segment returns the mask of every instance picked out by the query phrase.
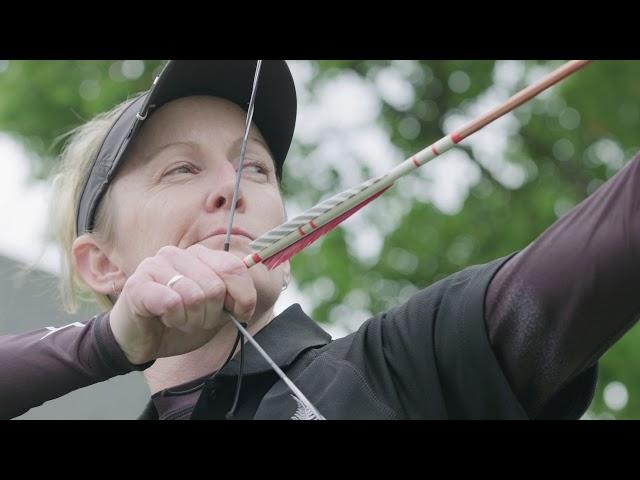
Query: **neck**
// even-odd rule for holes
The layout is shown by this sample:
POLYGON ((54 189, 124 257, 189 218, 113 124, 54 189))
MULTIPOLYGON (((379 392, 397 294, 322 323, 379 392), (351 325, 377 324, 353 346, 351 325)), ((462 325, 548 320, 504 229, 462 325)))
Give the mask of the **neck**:
MULTIPOLYGON (((176 356, 157 359, 153 365, 144 371, 144 375, 152 395, 162 390, 180 385, 209 375, 221 368, 229 353, 230 349, 234 343, 238 332, 231 320, 206 344, 198 349, 186 354, 176 356)), ((252 336, 271 322, 274 318, 272 306, 268 311, 257 317, 252 318, 247 329, 252 336)), ((239 344, 234 355, 240 350, 239 344)))

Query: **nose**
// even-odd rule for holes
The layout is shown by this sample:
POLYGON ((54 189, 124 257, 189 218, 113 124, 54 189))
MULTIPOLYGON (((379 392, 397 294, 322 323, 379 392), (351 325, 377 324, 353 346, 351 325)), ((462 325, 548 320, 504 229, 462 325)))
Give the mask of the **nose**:
MULTIPOLYGON (((230 210, 232 206, 233 195, 235 189, 236 173, 234 167, 229 165, 230 168, 225 168, 224 171, 218 170, 218 177, 214 182, 215 187, 208 194, 205 201, 205 208, 207 212, 212 213, 222 209, 230 210)), ((236 204, 236 211, 241 212, 245 210, 246 202, 242 188, 239 188, 236 204)))

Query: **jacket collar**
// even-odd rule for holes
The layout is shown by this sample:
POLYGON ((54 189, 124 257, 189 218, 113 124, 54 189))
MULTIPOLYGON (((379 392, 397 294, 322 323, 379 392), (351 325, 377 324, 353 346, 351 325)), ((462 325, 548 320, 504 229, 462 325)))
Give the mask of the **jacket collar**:
MULTIPOLYGON (((288 366, 302 353, 310 348, 323 346, 331 342, 331 336, 320 327, 303 311, 299 304, 293 304, 277 316, 253 337, 279 367, 284 368, 288 366)), ((272 369, 258 352, 250 343, 245 343, 244 374, 248 375, 266 372, 272 369)), ((239 353, 220 371, 219 376, 233 376, 238 375, 240 362, 239 353)))

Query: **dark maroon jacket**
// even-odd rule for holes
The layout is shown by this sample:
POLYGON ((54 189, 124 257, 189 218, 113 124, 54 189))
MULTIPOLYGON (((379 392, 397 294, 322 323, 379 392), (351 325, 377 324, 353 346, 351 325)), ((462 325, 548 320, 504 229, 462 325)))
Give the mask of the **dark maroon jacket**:
MULTIPOLYGON (((355 334, 332 342, 312 326, 305 314, 291 307, 256 336, 271 344, 272 354, 282 359, 286 368, 299 369, 295 361, 300 361, 300 379, 314 367, 311 379, 325 378, 331 384, 331 367, 349 373, 350 382, 379 403, 380 418, 492 418, 504 413, 504 418, 577 418, 583 413, 592 396, 596 380, 595 367, 600 356, 634 324, 640 314, 640 267, 640 157, 636 157, 597 191, 557 221, 525 249, 516 254, 483 266, 472 267, 424 289, 403 305, 368 320, 355 334), (416 391, 437 392, 442 398, 442 410, 425 410, 416 391), (297 324, 305 326, 296 335, 288 333, 297 324), (491 398, 505 398, 503 405, 491 404, 491 398), (487 409, 479 408, 485 398, 487 409)), ((130 365, 115 341, 105 312, 87 322, 0 337, 0 418, 13 418, 46 401, 91 384, 152 365, 130 365)), ((205 385, 204 390, 182 395, 155 394, 145 412, 144 418, 217 418, 212 412, 223 409, 205 385)), ((240 418, 259 418, 272 393, 279 390, 277 378, 256 364, 254 373, 264 379, 245 391, 240 418)), ((349 403, 348 382, 344 382, 347 393, 332 393, 336 397, 324 407, 359 416, 349 403)), ((235 359, 224 373, 232 379, 235 359)), ((273 418, 281 414, 274 410, 266 418, 273 418)), ((332 391, 328 386, 317 395, 332 391)))

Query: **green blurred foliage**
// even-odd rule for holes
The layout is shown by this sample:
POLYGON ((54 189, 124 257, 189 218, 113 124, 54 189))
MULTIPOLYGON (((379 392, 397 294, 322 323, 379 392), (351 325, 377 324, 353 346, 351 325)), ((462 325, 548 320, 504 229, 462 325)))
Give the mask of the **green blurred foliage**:
MULTIPOLYGON (((464 203, 457 212, 443 212, 431 201, 409 199, 400 188, 429 188, 429 174, 417 175, 413 182, 396 186, 357 215, 365 219, 368 227, 382 239, 382 248, 375 259, 362 259, 350 249, 347 228, 339 228, 293 259, 294 276, 304 294, 314 301, 313 318, 330 323, 348 308, 355 312, 376 313, 399 303, 416 291, 468 265, 483 263, 524 248, 570 207, 577 204, 626 163, 640 148, 637 129, 640 124, 640 61, 598 61, 517 110, 515 127, 505 130, 507 148, 497 157, 482 152, 471 140, 460 147, 479 174, 468 189, 464 203), (519 171, 524 180, 517 182, 504 181, 504 172, 511 167, 519 171)), ((380 111, 376 123, 405 159, 444 135, 446 119, 465 114, 489 92, 511 95, 562 61, 366 61, 310 61, 312 73, 307 85, 310 103, 321 88, 347 75, 356 76, 379 93, 380 111), (402 106, 386 100, 376 81, 390 68, 413 92, 413 101, 402 106)), ((143 72, 134 79, 124 78, 122 61, 71 61, 11 62, 0 65, 0 130, 18 135, 33 151, 34 177, 47 177, 59 151, 54 138, 85 120, 148 87, 160 63, 145 61, 143 72)), ((617 418, 640 418, 640 330, 634 327, 602 358, 598 391, 589 413, 593 418, 613 414, 617 418), (603 388, 613 380, 624 383, 630 395, 626 408, 611 413, 603 401, 603 388)), ((295 175, 285 168, 284 188, 289 200, 304 208, 352 185, 333 165, 318 161, 302 174, 295 175), (319 190, 313 180, 324 175, 331 191, 319 190)), ((328 136, 309 142, 297 141, 290 154, 289 164, 305 165, 295 161, 315 154, 328 136)), ((363 162, 359 172, 363 181, 372 174, 363 162)))
POLYGON ((122 61, 19 61, 11 60, 0 71, 0 90, 3 94, 0 110, 0 129, 19 137, 34 155, 33 164, 35 178, 47 178, 64 142, 57 141, 59 136, 90 119, 96 114, 107 110, 119 103, 149 88, 157 68, 162 65, 161 61, 133 61, 126 64, 122 61))
MULTIPOLYGON (((638 130, 640 123, 640 62, 601 61, 593 64, 554 88, 551 95, 542 97, 521 108, 516 115, 520 126, 509 134, 508 145, 502 161, 525 167, 527 178, 519 188, 509 188, 500 182, 473 149, 466 148, 470 158, 480 169, 482 177, 471 189, 462 209, 453 215, 444 214, 431 203, 413 202, 396 228, 384 237, 384 244, 377 262, 364 264, 348 252, 346 237, 342 229, 325 239, 320 247, 300 254, 294 261, 296 280, 312 294, 318 278, 330 278, 336 287, 332 296, 317 301, 314 319, 330 321, 332 308, 342 303, 374 314, 395 305, 413 292, 468 265, 486 262, 524 248, 570 207, 580 202, 635 155, 640 149, 638 130), (349 294, 355 290, 362 293, 354 298, 349 294)), ((391 141, 407 157, 444 135, 442 116, 464 110, 496 82, 497 64, 491 61, 419 61, 416 69, 397 67, 414 89, 415 102, 407 109, 399 109, 384 101, 379 121, 388 133, 391 141), (404 118, 417 118, 420 133, 412 139, 402 135, 400 127, 404 118), (462 93, 452 92, 452 76, 461 71, 470 79, 469 87, 462 93), (430 75, 415 75, 416 70, 428 71, 430 75)), ((626 334, 602 359, 598 389, 589 413, 593 417, 640 418, 640 354, 633 350, 640 346, 640 330, 636 327, 626 334), (612 381, 623 382, 629 391, 629 401, 623 410, 612 412, 603 402, 603 388, 612 381)), ((395 66, 389 61, 317 62, 310 93, 324 82, 334 80, 348 68, 374 85, 377 70, 395 66)), ((547 71, 563 62, 519 62, 523 75, 508 89, 511 95, 528 84, 527 75, 543 68, 547 71)), ((384 224, 388 205, 382 198, 369 207, 384 224)), ((312 184, 297 181, 293 191, 313 188, 312 184)), ((393 188, 384 197, 398 195, 393 188)))

